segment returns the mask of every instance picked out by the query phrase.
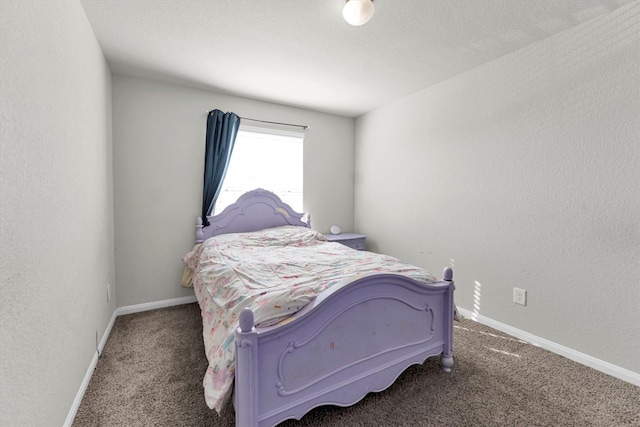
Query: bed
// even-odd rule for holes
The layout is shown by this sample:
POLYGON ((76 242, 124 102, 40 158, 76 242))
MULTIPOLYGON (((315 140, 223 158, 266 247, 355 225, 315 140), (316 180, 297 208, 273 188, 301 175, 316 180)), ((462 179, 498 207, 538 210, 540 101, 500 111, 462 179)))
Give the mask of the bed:
POLYGON ((258 189, 246 193, 217 216, 208 217, 208 227, 198 218, 196 229, 196 247, 183 258, 189 282, 194 288, 203 315, 203 334, 209 365, 203 384, 208 406, 220 410, 231 394, 238 426, 273 426, 287 419, 299 419, 310 410, 321 405, 349 406, 359 401, 367 394, 387 389, 402 372, 412 364, 421 364, 429 357, 439 357, 443 370, 449 372, 453 365, 454 286, 451 268, 445 268, 441 280, 420 269, 390 257, 352 249, 337 243, 327 242, 322 234, 312 230, 310 216, 296 212, 271 191, 258 189), (275 278, 261 278, 262 271, 275 271, 275 278))

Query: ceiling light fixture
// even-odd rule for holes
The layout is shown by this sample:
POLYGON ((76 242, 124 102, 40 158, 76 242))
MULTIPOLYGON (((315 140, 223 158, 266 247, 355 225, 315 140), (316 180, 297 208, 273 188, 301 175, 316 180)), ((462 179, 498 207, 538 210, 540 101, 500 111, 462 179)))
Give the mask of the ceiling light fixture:
POLYGON ((346 0, 343 10, 343 16, 346 22, 354 26, 359 26, 368 22, 373 16, 375 11, 375 7, 372 0, 346 0))

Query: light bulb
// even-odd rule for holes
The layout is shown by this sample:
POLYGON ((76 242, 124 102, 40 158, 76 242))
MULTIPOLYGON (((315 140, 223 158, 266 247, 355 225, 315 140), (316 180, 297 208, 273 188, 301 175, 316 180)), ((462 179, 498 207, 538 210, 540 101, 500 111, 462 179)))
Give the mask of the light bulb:
POLYGON ((347 1, 343 9, 343 16, 346 22, 355 26, 359 26, 368 22, 372 17, 375 11, 375 7, 372 0, 347 0, 347 1))

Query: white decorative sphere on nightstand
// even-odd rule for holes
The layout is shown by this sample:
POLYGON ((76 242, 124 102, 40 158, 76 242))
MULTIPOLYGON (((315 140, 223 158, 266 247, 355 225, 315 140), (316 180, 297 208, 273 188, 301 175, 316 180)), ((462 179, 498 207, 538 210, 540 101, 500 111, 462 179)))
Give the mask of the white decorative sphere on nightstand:
POLYGON ((337 225, 332 225, 330 229, 330 232, 335 235, 340 234, 341 230, 340 229, 337 225))

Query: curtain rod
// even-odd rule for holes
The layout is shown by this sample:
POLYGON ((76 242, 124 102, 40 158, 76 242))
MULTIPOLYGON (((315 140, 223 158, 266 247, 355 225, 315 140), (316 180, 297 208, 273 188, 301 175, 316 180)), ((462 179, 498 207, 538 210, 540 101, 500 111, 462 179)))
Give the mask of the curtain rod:
POLYGON ((264 123, 280 125, 296 127, 298 127, 306 130, 309 127, 306 125, 302 125, 286 123, 277 122, 255 119, 244 117, 239 117, 243 120, 246 120, 264 123))
POLYGON ((264 123, 280 125, 286 126, 297 127, 304 129, 304 130, 308 129, 309 126, 305 125, 294 124, 269 121, 262 120, 249 118, 245 117, 241 117, 239 116, 241 120, 246 120, 264 123))

